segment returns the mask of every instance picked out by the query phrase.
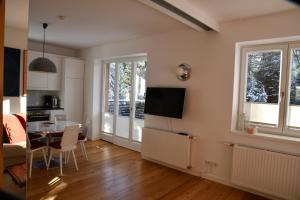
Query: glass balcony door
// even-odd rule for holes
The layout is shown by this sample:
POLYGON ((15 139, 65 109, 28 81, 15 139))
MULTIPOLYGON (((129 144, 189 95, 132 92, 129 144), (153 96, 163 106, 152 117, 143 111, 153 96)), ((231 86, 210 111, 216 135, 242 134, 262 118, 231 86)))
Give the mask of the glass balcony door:
POLYGON ((142 58, 136 59, 132 59, 112 61, 103 64, 103 82, 102 105, 102 130, 102 138, 118 145, 134 149, 133 146, 135 146, 141 142, 142 134, 142 129, 144 126, 144 109, 146 85, 146 67, 147 63, 145 58, 141 59, 142 58))
POLYGON ((104 73, 103 80, 103 86, 102 103, 103 101, 102 110, 102 123, 101 131, 106 134, 111 136, 114 132, 114 127, 115 101, 115 95, 116 75, 116 64, 117 63, 113 62, 111 63, 105 63, 104 66, 103 75, 104 73))
POLYGON ((146 72, 147 62, 144 60, 139 61, 135 62, 135 73, 134 82, 135 87, 134 94, 133 119, 132 140, 134 141, 141 142, 142 133, 142 129, 144 126, 144 107, 145 103, 146 83, 146 72))
POLYGON ((121 62, 123 63, 118 63, 118 81, 117 86, 118 84, 117 91, 117 99, 116 112, 117 110, 116 117, 116 130, 115 132, 116 136, 124 138, 129 139, 130 133, 131 116, 132 104, 131 100, 132 92, 132 79, 133 69, 132 62, 121 62))

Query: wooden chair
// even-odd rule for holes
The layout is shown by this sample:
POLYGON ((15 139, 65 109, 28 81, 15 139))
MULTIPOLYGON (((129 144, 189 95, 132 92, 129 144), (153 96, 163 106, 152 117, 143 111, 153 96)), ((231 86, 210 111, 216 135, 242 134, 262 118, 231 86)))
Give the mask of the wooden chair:
POLYGON ((46 151, 48 147, 46 143, 41 141, 35 140, 30 140, 28 136, 27 137, 27 141, 28 149, 27 149, 29 153, 29 178, 31 178, 32 172, 33 157, 33 153, 37 151, 42 151, 45 163, 45 166, 49 166, 47 164, 46 151))
POLYGON ((53 151, 55 150, 60 152, 60 175, 62 176, 63 153, 64 154, 66 154, 72 152, 74 163, 77 171, 78 169, 76 158, 74 152, 75 149, 78 142, 79 129, 79 125, 73 125, 69 126, 66 126, 63 133, 62 140, 60 141, 53 142, 49 143, 50 153, 49 159, 47 167, 47 171, 49 168, 52 157, 53 151))

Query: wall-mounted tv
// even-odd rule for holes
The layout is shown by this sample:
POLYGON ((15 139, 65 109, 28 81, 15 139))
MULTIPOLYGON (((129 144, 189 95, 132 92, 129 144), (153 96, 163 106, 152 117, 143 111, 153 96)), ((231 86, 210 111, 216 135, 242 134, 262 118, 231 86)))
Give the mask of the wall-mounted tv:
POLYGON ((145 110, 144 109, 145 114, 155 115, 168 117, 177 118, 182 118, 185 94, 185 88, 172 88, 152 87, 148 87, 146 91, 145 110))

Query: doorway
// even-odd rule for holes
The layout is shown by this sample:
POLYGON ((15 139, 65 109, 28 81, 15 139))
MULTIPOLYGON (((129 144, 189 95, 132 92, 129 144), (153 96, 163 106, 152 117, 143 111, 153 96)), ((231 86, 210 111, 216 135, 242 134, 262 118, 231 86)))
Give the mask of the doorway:
POLYGON ((105 140, 124 147, 138 151, 140 151, 140 145, 142 137, 142 129, 144 126, 144 110, 146 87, 146 79, 147 61, 146 57, 133 57, 129 58, 124 58, 104 61, 102 70, 103 78, 102 104, 101 131, 102 131, 101 138, 105 140))

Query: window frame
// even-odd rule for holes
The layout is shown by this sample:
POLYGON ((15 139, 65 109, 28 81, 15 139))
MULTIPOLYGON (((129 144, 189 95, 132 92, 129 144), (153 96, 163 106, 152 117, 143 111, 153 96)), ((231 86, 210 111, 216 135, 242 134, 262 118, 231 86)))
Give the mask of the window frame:
POLYGON ((296 137, 300 137, 300 127, 298 128, 292 128, 288 126, 288 115, 290 96, 290 89, 291 71, 291 63, 292 57, 291 50, 295 48, 300 49, 300 42, 298 41, 296 42, 292 42, 288 43, 288 47, 287 58, 288 59, 287 64, 287 78, 286 91, 288 92, 285 107, 286 112, 285 113, 285 120, 284 118, 285 126, 283 127, 283 131, 282 131, 284 135, 296 137))
MULTIPOLYGON (((239 83, 240 87, 239 87, 238 110, 238 116, 241 116, 244 112, 245 105, 246 101, 247 82, 248 72, 248 55, 252 52, 275 51, 281 50, 281 61, 280 72, 278 98, 278 104, 279 108, 277 125, 274 126, 270 124, 266 124, 255 122, 249 122, 250 125, 258 126, 260 132, 265 133, 280 135, 289 135, 285 130, 287 120, 286 119, 287 106, 288 106, 287 102, 288 100, 287 95, 289 84, 289 80, 287 76, 289 73, 289 61, 288 57, 289 49, 289 43, 274 43, 272 44, 252 45, 242 46, 240 50, 240 66, 239 83)), ((236 126, 238 126, 240 120, 238 117, 236 126)))

